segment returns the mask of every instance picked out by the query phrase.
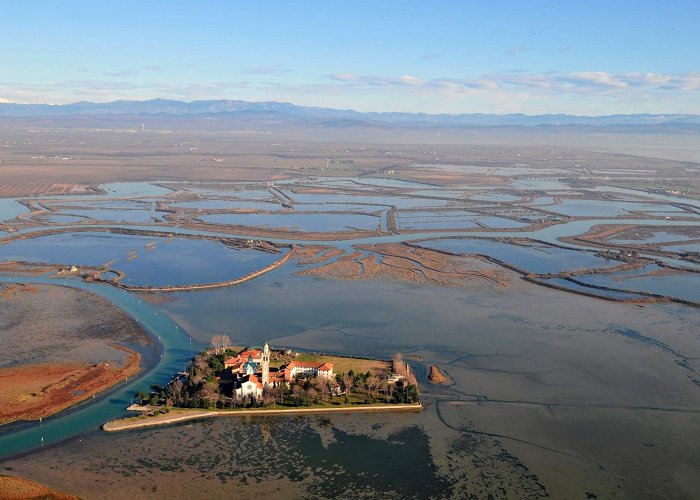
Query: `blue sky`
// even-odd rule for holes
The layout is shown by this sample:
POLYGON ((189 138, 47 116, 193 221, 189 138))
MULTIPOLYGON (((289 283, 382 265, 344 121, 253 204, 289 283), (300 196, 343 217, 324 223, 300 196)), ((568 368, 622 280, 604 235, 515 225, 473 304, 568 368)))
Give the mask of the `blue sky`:
POLYGON ((83 100, 102 101, 164 97, 184 100, 209 99, 279 100, 299 104, 374 111, 403 111, 437 113, 570 113, 590 115, 625 113, 700 113, 700 1, 690 1, 436 1, 208 1, 60 1, 7 0, 0 5, 0 101, 65 103, 83 100))

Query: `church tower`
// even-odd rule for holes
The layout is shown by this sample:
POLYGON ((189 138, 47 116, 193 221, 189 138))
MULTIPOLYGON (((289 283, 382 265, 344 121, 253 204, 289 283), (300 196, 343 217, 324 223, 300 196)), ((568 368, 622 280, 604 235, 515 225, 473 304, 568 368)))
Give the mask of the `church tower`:
POLYGON ((262 354, 262 381, 263 387, 267 387, 269 383, 269 371, 270 355, 270 351, 269 346, 265 342, 262 354))

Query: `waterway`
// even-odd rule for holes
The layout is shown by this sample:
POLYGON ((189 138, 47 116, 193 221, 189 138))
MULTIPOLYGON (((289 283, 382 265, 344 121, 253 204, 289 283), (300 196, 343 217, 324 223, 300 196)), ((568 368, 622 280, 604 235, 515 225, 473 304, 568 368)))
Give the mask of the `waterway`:
POLYGON ((54 416, 46 418, 39 422, 30 422, 10 425, 2 428, 0 432, 0 459, 59 442, 84 432, 98 429, 103 423, 126 413, 125 409, 132 401, 132 397, 135 392, 149 387, 153 384, 162 384, 169 379, 178 371, 183 369, 193 354, 203 347, 170 318, 143 300, 139 296, 111 286, 94 283, 85 283, 77 279, 58 280, 46 277, 28 277, 0 276, 0 282, 62 285, 98 294, 111 301, 125 313, 136 320, 162 347, 162 357, 155 366, 149 367, 133 378, 99 395, 95 399, 84 402, 54 416))

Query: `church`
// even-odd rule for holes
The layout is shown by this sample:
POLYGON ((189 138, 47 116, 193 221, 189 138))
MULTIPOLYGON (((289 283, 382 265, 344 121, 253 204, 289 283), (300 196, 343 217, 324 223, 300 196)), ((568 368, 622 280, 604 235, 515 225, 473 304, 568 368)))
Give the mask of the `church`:
POLYGON ((234 394, 237 398, 250 397, 258 398, 262 397, 265 388, 271 388, 290 383, 297 376, 302 375, 333 379, 333 363, 327 363, 292 361, 277 369, 270 369, 270 348, 266 342, 262 350, 246 349, 234 357, 227 358, 224 363, 225 369, 230 369, 234 377, 234 394))

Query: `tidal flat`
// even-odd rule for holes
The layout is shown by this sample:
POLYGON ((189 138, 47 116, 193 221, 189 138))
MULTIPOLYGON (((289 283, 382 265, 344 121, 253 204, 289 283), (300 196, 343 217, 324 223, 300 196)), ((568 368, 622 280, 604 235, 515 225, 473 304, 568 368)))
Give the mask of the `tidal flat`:
MULTIPOLYGON (((609 240, 600 245, 575 238, 603 223, 655 228, 673 235, 695 226, 688 203, 699 196, 696 190, 671 201, 642 178, 632 182, 628 175, 668 175, 668 189, 692 184, 695 179, 673 162, 633 158, 502 147, 484 149, 462 167, 482 163, 477 170, 426 165, 416 150, 386 173, 386 151, 361 153, 373 156, 356 168, 357 176, 315 177, 292 167, 314 163, 308 155, 273 163, 280 167, 244 166, 253 156, 240 157, 241 170, 175 162, 163 171, 160 159, 144 177, 161 182, 111 183, 91 187, 89 200, 70 199, 69 208, 52 215, 60 218, 79 208, 166 213, 159 222, 111 223, 58 218, 39 220, 62 203, 31 200, 37 216, 19 217, 14 204, 1 205, 2 259, 98 266, 110 260, 136 284, 185 283, 244 273, 278 257, 249 249, 236 251, 214 242, 176 238, 179 232, 213 239, 236 234, 252 247, 293 243, 300 252, 272 271, 236 286, 186 292, 131 292, 65 275, 55 279, 39 273, 27 278, 103 292, 145 325, 162 346, 163 359, 126 387, 29 429, 30 451, 0 431, 0 448, 10 441, 15 451, 2 454, 0 473, 19 475, 84 498, 231 496, 329 497, 586 498, 689 498, 700 492, 700 454, 693 440, 700 430, 700 318, 697 307, 668 302, 649 303, 627 289, 694 290, 692 262, 670 254, 657 264, 641 245, 655 242, 654 230, 638 234, 634 244, 609 240), (253 417, 205 421, 111 435, 98 430, 103 421, 124 416, 132 392, 165 383, 216 335, 223 334, 239 345, 271 344, 300 350, 386 359, 401 351, 420 381, 424 411, 408 414, 253 417), (563 273, 612 269, 622 263, 635 268, 580 277, 620 288, 630 304, 582 296, 585 286, 572 284, 573 294, 520 279, 526 273, 538 273, 560 284, 563 273), (325 277, 322 265, 356 264, 354 272, 325 277), (466 268, 483 276, 478 279, 434 279, 466 268), (447 384, 431 384, 426 376, 435 365, 447 376, 447 384), (541 167, 526 166, 516 153, 544 158, 541 167), (266 223, 272 198, 286 207, 266 223), (58 228, 65 233, 18 240, 34 232, 41 234, 58 228), (42 429, 51 428, 54 436, 41 448, 42 429), (222 216, 227 219, 205 225, 195 219, 222 216), (127 229, 151 232, 139 237, 123 234, 127 229), (450 253, 476 253, 491 257, 456 257, 450 253), (319 234, 324 238, 322 251, 313 248, 319 234), (648 265, 657 271, 635 278, 648 265), (226 181, 192 182, 208 176, 226 181), (670 262, 686 271, 662 268, 670 262), (435 250, 417 250, 410 241, 435 250)), ((443 148, 446 165, 465 163, 465 148, 443 148)), ((60 361, 72 352, 49 338, 43 347, 60 361)), ((5 262, 2 279, 10 282, 23 264, 5 262)), ((72 307, 68 305, 55 316, 70 325, 72 307)), ((72 336, 76 348, 88 349, 84 339, 72 336)), ((323 165, 329 153, 314 146, 323 165)), ((14 357, 32 359, 29 347, 14 357)))
POLYGON ((160 493, 186 497, 189 487, 221 498, 228 492, 289 492, 290 481, 294 484, 292 496, 346 496, 356 487, 368 494, 391 491, 402 496, 482 496, 498 485, 508 495, 571 497, 586 491, 603 498, 624 492, 627 497, 689 496, 700 487, 695 471, 700 464, 700 452, 687 437, 700 432, 698 374, 700 318, 682 306, 620 304, 554 291, 514 279, 508 288, 412 286, 393 282, 340 282, 295 276, 296 268, 289 263, 275 272, 236 288, 179 294, 159 307, 203 342, 226 325, 237 324, 235 342, 254 344, 264 342, 360 356, 389 356, 397 350, 410 355, 424 391, 425 410, 417 415, 250 418, 245 424, 223 420, 129 433, 113 437, 90 431, 77 440, 1 463, 13 472, 89 498, 118 484, 138 495, 147 476, 149 488, 160 493), (366 448, 390 461, 411 452, 420 482, 404 483, 366 457, 366 448), (455 383, 447 386, 431 386, 426 379, 430 364, 440 365, 455 383))

